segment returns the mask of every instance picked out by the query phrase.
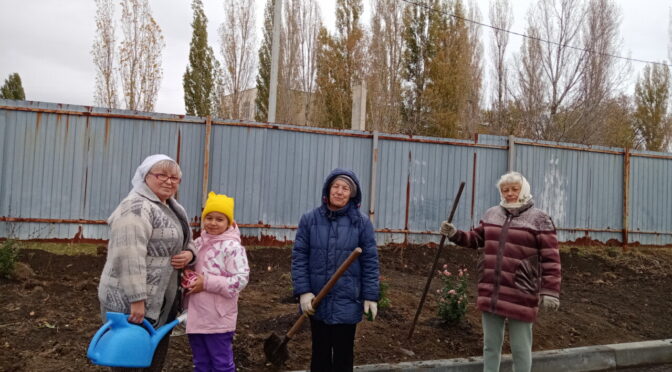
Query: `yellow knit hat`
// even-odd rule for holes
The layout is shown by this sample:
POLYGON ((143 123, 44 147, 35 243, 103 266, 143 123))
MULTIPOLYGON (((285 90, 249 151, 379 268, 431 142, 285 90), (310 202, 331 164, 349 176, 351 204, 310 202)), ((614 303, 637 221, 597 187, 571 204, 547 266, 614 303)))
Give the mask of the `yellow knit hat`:
POLYGON ((217 194, 211 191, 208 195, 208 198, 202 213, 202 221, 204 221, 207 214, 211 212, 218 212, 222 213, 227 216, 231 225, 234 220, 234 198, 229 197, 224 194, 217 194))

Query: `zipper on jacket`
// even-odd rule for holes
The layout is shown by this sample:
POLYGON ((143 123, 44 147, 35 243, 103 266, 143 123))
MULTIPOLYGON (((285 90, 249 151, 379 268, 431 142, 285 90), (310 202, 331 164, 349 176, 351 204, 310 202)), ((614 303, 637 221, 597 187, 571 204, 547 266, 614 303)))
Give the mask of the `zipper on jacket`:
POLYGON ((498 299, 500 287, 501 271, 503 256, 503 251, 505 247, 509 226, 512 220, 513 215, 507 212, 507 217, 501 231, 497 253, 495 272, 495 279, 493 293, 491 301, 491 312, 494 313, 498 299))

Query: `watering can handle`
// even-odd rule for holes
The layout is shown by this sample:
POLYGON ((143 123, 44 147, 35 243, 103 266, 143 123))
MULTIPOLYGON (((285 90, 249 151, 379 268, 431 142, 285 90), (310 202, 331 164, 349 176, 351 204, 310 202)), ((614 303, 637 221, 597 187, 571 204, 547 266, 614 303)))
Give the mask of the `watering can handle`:
POLYGON ((110 328, 112 323, 111 321, 107 321, 94 335, 89 345, 87 352, 87 357, 90 359, 95 359, 99 353, 95 352, 95 348, 100 339, 105 332, 110 328))
POLYGON ((155 329, 149 321, 145 318, 143 318, 143 322, 140 324, 134 324, 137 325, 142 326, 147 329, 148 333, 149 331, 150 336, 152 336, 156 334, 156 330, 155 329))

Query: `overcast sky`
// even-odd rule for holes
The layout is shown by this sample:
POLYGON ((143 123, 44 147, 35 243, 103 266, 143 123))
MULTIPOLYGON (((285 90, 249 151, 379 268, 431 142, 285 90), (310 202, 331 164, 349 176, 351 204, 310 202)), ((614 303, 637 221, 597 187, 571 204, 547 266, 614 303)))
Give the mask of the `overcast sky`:
MULTIPOLYGON (((95 4, 93 0, 0 0, 0 80, 0 84, 12 73, 16 72, 20 74, 26 94, 28 100, 85 105, 92 105, 95 79, 94 67, 90 53, 95 31, 95 4)), ((150 2, 154 16, 163 31, 166 43, 163 55, 163 78, 155 111, 166 113, 184 114, 182 76, 187 65, 193 13, 190 7, 191 0, 155 0, 150 2)), ((622 10, 621 32, 623 40, 623 49, 621 55, 643 60, 662 61, 667 59, 668 21, 672 0, 614 0, 622 10)), ((209 40, 220 60, 216 30, 223 21, 223 0, 204 0, 206 14, 209 19, 209 40)), ((525 15, 532 0, 512 0, 514 8, 514 22, 512 30, 522 33, 525 27, 525 15)), ((335 0, 319 0, 324 21, 328 28, 333 28, 335 0)), ((254 0, 258 11, 257 20, 260 30, 265 0, 254 0)), ((488 0, 477 0, 486 24, 488 0)), ((632 82, 644 64, 633 63, 632 82)), ((365 18, 369 18, 369 0, 364 0, 365 18)), ((520 44, 520 37, 511 35, 511 45, 520 44)), ((491 31, 483 28, 482 35, 486 38, 491 31)), ((121 38, 121 29, 116 29, 117 40, 121 38)), ((117 5, 116 16, 121 12, 117 5)))

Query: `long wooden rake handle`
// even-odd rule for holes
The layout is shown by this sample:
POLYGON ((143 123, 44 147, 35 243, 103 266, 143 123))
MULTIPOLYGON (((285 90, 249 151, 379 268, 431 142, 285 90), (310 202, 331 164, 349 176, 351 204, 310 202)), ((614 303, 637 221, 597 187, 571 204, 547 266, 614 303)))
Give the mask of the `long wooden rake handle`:
MULTIPOLYGON (((352 251, 348 257, 340 266, 312 301, 311 303, 314 309, 319 303, 328 293, 342 275, 352 263, 362 252, 361 248, 358 247, 352 251)), ((309 316, 304 312, 287 333, 285 338, 290 339, 299 330, 303 323, 309 316)))
MULTIPOLYGON (((428 276, 424 290, 408 335, 407 339, 411 339, 418 319, 425 301, 426 297, 428 291, 433 277, 446 239, 445 235, 442 235, 438 249, 431 269, 428 276)), ((454 215, 462 193, 465 186, 465 182, 461 182, 459 188, 458 192, 453 202, 451 210, 447 221, 452 222, 454 215)))

